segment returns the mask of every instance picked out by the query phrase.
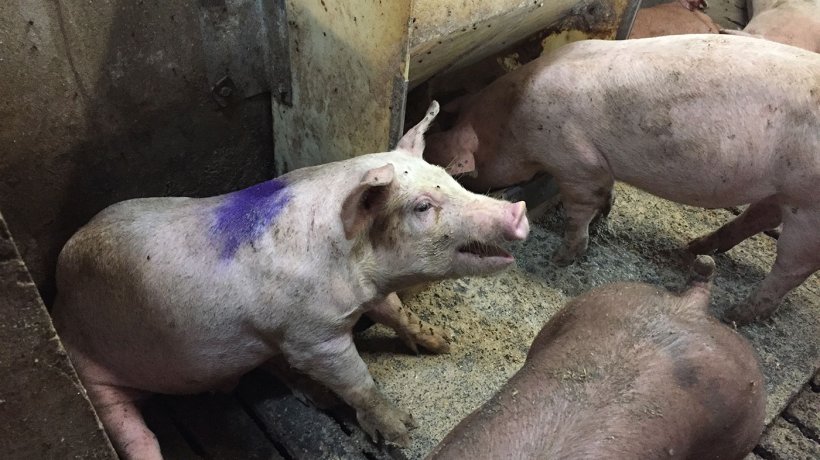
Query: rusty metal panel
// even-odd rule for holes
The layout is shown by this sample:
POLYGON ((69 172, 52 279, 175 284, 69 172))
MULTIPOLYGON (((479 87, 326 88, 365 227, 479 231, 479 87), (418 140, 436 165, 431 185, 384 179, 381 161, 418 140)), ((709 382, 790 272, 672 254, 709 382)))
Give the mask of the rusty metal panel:
POLYGON ((435 75, 442 74, 466 66, 497 53, 534 34, 549 28, 558 32, 556 39, 564 43, 580 38, 615 38, 627 11, 634 16, 636 0, 415 0, 412 16, 410 47, 410 88, 435 75))
MULTIPOLYGON (((410 11, 410 0, 350 0, 343 2, 320 0, 287 0, 287 17, 292 93, 292 106, 282 102, 277 97, 273 97, 273 120, 276 151, 276 168, 279 173, 305 166, 343 159, 362 153, 387 150, 401 129, 407 74, 408 23, 410 11)), ((279 73, 277 66, 281 62, 274 62, 274 72, 279 73)))

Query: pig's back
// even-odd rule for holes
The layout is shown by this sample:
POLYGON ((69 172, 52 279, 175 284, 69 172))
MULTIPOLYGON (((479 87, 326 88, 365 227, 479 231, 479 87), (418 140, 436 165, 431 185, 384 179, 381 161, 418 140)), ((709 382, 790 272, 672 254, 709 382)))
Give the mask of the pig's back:
POLYGON ((743 30, 751 35, 759 35, 769 40, 805 49, 816 53, 820 51, 820 0, 800 0, 791 2, 778 2, 755 11, 753 17, 743 30))
MULTIPOLYGON (((565 120, 558 133, 574 127, 603 155, 615 178, 676 201, 710 208, 747 203, 779 192, 806 197, 820 180, 820 55, 790 46, 746 37, 719 35, 686 35, 622 41, 586 41, 574 43, 536 65, 532 77, 537 97, 529 100, 571 101, 537 108, 535 103, 522 103, 520 117, 546 111, 548 117, 565 120), (755 190, 760 196, 748 200, 748 190, 755 190), (659 188, 657 177, 667 179, 659 188)), ((565 150, 578 147, 556 137, 554 144, 565 150)))

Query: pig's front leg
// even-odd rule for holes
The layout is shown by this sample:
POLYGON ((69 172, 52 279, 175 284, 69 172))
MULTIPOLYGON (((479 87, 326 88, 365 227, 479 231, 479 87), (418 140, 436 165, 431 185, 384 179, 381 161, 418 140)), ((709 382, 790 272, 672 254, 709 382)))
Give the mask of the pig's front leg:
POLYGON ((612 191, 612 179, 599 174, 591 174, 589 177, 571 181, 558 181, 566 216, 566 227, 562 245, 553 256, 553 262, 559 266, 568 266, 587 250, 589 238, 589 224, 598 213, 604 216, 609 213, 614 195, 612 191))
POLYGON ((365 364, 356 350, 350 332, 315 340, 310 339, 317 336, 317 328, 309 332, 299 327, 291 336, 285 339, 281 345, 283 353, 291 365, 331 389, 356 411, 359 424, 375 441, 379 432, 384 439, 406 447, 409 443, 409 429, 416 426, 412 416, 408 413, 396 407, 385 398, 377 388, 365 364))
POLYGON ((146 393, 113 385, 93 384, 87 384, 86 389, 98 415, 112 441, 112 445, 123 460, 163 460, 159 444, 155 436, 147 426, 135 402, 146 397, 146 393))
POLYGON ((414 353, 418 353, 417 344, 434 353, 449 353, 450 347, 447 336, 440 328, 423 322, 411 309, 403 305, 396 293, 391 293, 382 301, 373 305, 366 313, 370 318, 393 329, 401 339, 414 353))

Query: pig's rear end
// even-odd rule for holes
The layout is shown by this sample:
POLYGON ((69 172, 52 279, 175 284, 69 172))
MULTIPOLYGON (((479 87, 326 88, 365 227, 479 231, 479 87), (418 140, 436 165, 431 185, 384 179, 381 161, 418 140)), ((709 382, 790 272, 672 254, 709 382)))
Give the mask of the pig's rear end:
POLYGON ((765 388, 755 353, 741 336, 707 315, 712 260, 702 256, 686 292, 679 296, 647 284, 623 283, 603 286, 573 300, 544 327, 534 341, 524 366, 491 400, 460 423, 433 452, 432 458, 553 458, 596 459, 672 458, 725 459, 741 458, 752 450, 764 428, 765 388))

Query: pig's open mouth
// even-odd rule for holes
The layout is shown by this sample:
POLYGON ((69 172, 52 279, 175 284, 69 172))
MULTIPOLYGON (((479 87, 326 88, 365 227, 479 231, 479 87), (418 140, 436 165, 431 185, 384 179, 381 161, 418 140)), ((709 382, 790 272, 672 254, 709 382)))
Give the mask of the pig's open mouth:
POLYGON ((481 258, 479 259, 492 258, 498 258, 503 259, 506 261, 511 261, 515 258, 508 252, 500 247, 475 241, 458 248, 458 253, 463 256, 481 258))

